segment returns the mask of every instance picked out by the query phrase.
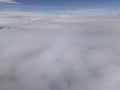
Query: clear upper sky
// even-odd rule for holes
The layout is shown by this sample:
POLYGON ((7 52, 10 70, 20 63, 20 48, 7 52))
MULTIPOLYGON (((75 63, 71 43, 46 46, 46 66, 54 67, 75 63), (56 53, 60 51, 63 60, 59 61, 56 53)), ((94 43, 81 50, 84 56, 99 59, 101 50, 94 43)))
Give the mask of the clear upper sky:
POLYGON ((55 8, 67 9, 71 9, 86 8, 119 8, 120 6, 120 0, 17 0, 15 1, 25 5, 33 5, 36 6, 34 5, 41 7, 48 8, 57 9, 55 8))
MULTIPOLYGON (((16 2, 19 4, 12 3, 11 5, 10 3, 8 4, 9 3, 0 4, 0 9, 4 9, 5 7, 5 9, 22 10, 28 10, 35 11, 44 10, 42 11, 47 10, 47 11, 62 10, 72 10, 87 9, 103 9, 105 8, 110 10, 111 9, 119 9, 120 7, 120 0, 14 0, 15 3, 16 2)), ((1 1, 13 1, 13 0, 0 0, 1 1)))

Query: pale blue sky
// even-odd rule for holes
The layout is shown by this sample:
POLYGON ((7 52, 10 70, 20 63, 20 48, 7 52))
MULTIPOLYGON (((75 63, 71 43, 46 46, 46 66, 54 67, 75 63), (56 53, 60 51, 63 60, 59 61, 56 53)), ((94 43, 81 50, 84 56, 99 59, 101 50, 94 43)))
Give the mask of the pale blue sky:
MULTIPOLYGON (((110 14, 119 13, 120 9, 120 0, 16 0, 13 2, 17 2, 15 3, 0 3, 0 10, 12 10, 19 11, 17 10, 24 11, 37 11, 44 12, 57 13, 55 12, 60 13, 68 13, 66 12, 70 13, 72 11, 73 14, 75 10, 75 14, 82 14, 80 15, 89 14, 94 14, 92 15, 101 14, 110 14)), ((1 0, 4 1, 12 1, 10 0, 1 0)))

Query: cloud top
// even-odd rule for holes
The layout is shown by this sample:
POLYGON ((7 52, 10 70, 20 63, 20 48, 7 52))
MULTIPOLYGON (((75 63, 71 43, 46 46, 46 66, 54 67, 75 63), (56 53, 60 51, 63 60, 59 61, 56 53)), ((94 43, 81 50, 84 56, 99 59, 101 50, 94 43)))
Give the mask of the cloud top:
POLYGON ((18 12, 0 12, 0 90, 120 90, 120 84, 119 86, 120 78, 120 41, 119 43, 120 37, 120 16, 104 16, 84 17, 60 15, 48 15, 36 13, 18 12))

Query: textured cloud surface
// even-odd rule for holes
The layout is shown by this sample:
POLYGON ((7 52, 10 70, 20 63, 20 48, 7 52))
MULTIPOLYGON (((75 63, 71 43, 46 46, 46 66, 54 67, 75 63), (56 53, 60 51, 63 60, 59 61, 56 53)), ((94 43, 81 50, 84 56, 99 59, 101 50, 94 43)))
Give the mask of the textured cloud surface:
POLYGON ((89 17, 85 17, 60 15, 50 15, 29 13, 9 12, 2 12, 0 15, 0 90, 120 90, 120 84, 119 86, 120 78, 120 32, 119 28, 120 18, 119 16, 105 16, 89 17))

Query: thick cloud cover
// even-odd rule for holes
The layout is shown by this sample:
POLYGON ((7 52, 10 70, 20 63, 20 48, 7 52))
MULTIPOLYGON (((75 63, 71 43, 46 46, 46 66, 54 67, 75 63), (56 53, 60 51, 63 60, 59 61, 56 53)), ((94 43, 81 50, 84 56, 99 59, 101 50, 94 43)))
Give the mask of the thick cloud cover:
POLYGON ((120 20, 120 16, 104 16, 84 17, 74 16, 60 15, 62 16, 56 15, 51 15, 28 13, 22 12, 24 13, 14 12, 2 12, 0 15, 0 90, 120 90, 120 84, 119 86, 120 78, 120 42, 119 44, 120 36, 119 27, 120 20))

